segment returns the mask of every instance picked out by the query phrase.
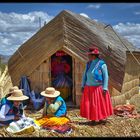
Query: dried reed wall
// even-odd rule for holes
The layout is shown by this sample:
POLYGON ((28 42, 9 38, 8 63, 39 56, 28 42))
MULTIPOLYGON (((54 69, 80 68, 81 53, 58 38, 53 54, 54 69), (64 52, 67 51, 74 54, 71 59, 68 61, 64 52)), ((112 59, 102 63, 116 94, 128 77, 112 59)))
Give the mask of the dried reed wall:
MULTIPOLYGON (((140 93, 139 92, 140 78, 140 67, 133 57, 130 53, 127 53, 127 58, 125 70, 125 74, 123 83, 121 93, 121 95, 117 95, 112 98, 113 102, 114 105, 121 104, 125 104, 126 102, 126 100, 128 100, 136 94, 140 93)), ((136 58, 139 60, 140 60, 140 54, 138 53, 134 53, 136 58)))

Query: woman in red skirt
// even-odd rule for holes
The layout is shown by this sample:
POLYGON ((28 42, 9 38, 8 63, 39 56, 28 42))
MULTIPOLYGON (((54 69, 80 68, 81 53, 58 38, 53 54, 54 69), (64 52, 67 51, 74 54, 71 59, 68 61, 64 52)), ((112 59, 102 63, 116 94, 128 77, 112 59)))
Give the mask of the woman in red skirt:
POLYGON ((81 101, 80 110, 80 115, 85 118, 86 118, 92 122, 103 123, 101 122, 106 122, 107 117, 111 116, 113 113, 113 109, 110 96, 108 89, 108 73, 107 66, 103 60, 99 58, 99 51, 97 47, 95 46, 91 48, 90 47, 88 54, 89 61, 87 62, 85 71, 83 75, 82 86, 82 91, 83 93, 81 101))

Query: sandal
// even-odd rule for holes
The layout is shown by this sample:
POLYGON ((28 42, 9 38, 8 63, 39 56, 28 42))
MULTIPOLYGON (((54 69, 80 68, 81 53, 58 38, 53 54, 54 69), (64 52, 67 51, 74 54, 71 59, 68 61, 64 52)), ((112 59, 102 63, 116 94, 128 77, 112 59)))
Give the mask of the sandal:
POLYGON ((107 120, 101 120, 97 123, 105 125, 107 122, 107 120))

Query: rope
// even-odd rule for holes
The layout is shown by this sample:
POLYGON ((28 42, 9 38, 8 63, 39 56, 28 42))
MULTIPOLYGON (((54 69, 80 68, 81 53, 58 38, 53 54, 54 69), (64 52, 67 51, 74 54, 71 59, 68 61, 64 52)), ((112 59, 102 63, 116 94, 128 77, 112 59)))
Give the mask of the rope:
POLYGON ((111 25, 110 25, 108 25, 103 28, 107 28, 109 26, 110 26, 113 31, 122 43, 128 50, 133 57, 136 61, 138 64, 139 66, 140 64, 140 63, 137 58, 133 55, 132 51, 125 45, 121 39, 116 33, 112 27, 111 25))
POLYGON ((24 58, 20 52, 18 48, 17 50, 19 54, 22 58, 23 60, 24 58))

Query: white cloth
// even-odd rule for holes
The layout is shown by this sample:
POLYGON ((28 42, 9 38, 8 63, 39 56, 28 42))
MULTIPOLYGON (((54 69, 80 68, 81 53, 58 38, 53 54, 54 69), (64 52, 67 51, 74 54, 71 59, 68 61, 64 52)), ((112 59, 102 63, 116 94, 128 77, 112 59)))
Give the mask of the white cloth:
POLYGON ((21 118, 21 119, 15 122, 10 123, 8 128, 14 130, 12 131, 17 132, 26 128, 30 126, 34 126, 35 129, 40 129, 40 127, 39 126, 35 124, 33 119, 28 117, 24 117, 26 118, 21 118))
POLYGON ((0 121, 6 121, 14 119, 14 115, 6 115, 10 109, 10 107, 6 104, 2 106, 0 110, 0 121))

